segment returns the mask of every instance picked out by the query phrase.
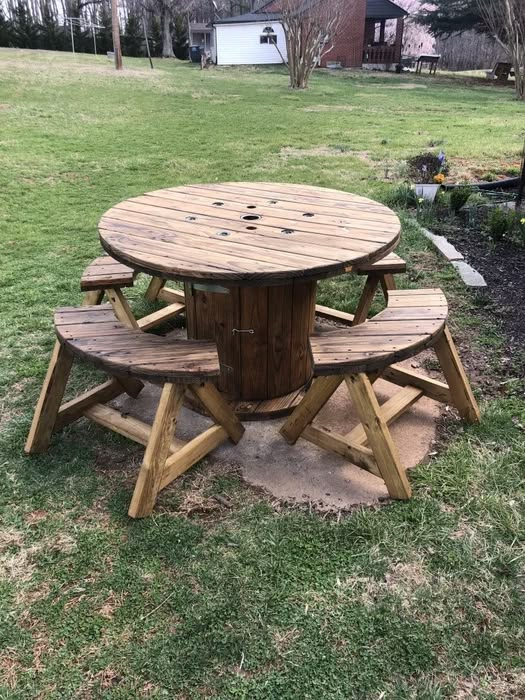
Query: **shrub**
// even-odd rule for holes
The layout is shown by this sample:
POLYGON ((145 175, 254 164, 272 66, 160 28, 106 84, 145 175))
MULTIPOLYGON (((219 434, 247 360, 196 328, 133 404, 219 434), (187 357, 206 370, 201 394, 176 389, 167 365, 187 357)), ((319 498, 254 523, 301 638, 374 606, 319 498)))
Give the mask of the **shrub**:
POLYGON ((415 207, 417 204, 417 198, 414 190, 406 182, 389 191, 385 198, 385 202, 388 206, 395 207, 406 208, 415 207))
POLYGON ((490 211, 488 218, 488 226, 490 235, 493 240, 497 242, 510 235, 517 228, 519 220, 515 212, 504 208, 496 207, 490 211))
POLYGON ((412 157, 407 160, 407 175, 413 182, 424 184, 433 184, 435 177, 441 174, 445 176, 449 173, 449 168, 444 157, 444 153, 436 154, 431 152, 427 152, 412 157))
POLYGON ((450 207, 455 214, 459 212, 468 201, 472 193, 472 189, 468 186, 461 186, 455 188, 451 190, 450 195, 450 207))

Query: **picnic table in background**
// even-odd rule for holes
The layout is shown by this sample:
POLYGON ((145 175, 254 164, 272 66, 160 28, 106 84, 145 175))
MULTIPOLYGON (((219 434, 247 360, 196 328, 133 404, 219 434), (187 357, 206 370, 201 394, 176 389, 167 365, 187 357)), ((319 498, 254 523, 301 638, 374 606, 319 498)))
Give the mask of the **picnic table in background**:
POLYGON ((209 185, 202 184, 164 189, 126 200, 112 208, 100 219, 99 230, 102 245, 111 256, 135 269, 165 280, 184 282, 188 339, 212 340, 217 343, 221 366, 218 388, 236 403, 237 413, 268 415, 288 411, 299 402, 313 372, 307 343, 314 328, 317 280, 353 271, 361 264, 374 263, 389 254, 399 242, 400 224, 396 215, 384 205, 363 197, 331 189, 278 183, 220 183, 209 185))
POLYGON ((429 75, 436 75, 437 68, 441 55, 420 55, 416 62, 416 73, 422 73, 423 64, 429 66, 429 75))

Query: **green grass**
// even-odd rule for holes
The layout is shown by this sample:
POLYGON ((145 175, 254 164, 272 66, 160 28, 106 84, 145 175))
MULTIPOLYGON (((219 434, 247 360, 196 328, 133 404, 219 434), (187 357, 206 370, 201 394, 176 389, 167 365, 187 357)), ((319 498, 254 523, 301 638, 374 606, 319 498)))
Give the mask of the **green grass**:
MULTIPOLYGON (((152 73, 143 60, 126 60, 126 71, 118 76, 105 58, 0 50, 0 181, 1 233, 0 378, 2 471, 0 549, 0 698, 219 698, 362 699, 521 698, 525 696, 523 645, 525 406, 519 377, 496 389, 497 398, 489 400, 477 386, 484 412, 481 427, 465 427, 448 420, 438 452, 410 475, 415 495, 411 502, 355 511, 338 519, 276 505, 243 482, 235 469, 198 466, 164 493, 153 518, 131 523, 125 514, 141 450, 100 429, 77 422, 55 438, 49 453, 30 460, 22 455, 23 443, 52 345, 51 309, 79 301, 78 280, 82 269, 99 251, 95 224, 113 203, 147 190, 194 181, 271 180, 319 184, 383 198, 385 166, 394 173, 405 156, 441 143, 458 171, 500 169, 516 162, 522 137, 523 109, 508 91, 457 80, 359 74, 315 75, 309 91, 292 94, 280 69, 199 70, 192 66, 158 62, 152 73), (233 508, 217 507, 216 494, 230 498, 233 508)), ((453 303, 455 331, 473 350, 470 368, 479 379, 499 366, 501 339, 479 304, 462 289, 453 271, 434 255, 412 221, 404 218, 402 252, 410 264, 402 285, 442 285, 453 303)), ((350 311, 359 290, 355 278, 323 282, 321 302, 350 311)), ((92 373, 76 372, 74 386, 86 385, 92 373)), ((139 305, 140 285, 132 294, 139 305)))

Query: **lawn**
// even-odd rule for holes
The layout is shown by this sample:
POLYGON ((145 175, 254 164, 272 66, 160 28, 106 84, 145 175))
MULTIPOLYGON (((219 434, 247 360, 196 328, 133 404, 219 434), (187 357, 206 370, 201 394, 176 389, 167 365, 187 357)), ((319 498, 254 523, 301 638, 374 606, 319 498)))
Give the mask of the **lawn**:
MULTIPOLYGON (((114 203, 149 190, 196 181, 273 180, 325 185, 383 198, 404 157, 436 145, 445 149, 458 174, 515 168, 523 135, 524 111, 510 90, 452 78, 319 73, 305 93, 290 92, 281 69, 219 69, 202 72, 192 65, 157 62, 154 72, 140 59, 127 59, 124 73, 116 74, 107 58, 0 49, 0 231, 1 239, 0 372, 2 488, 0 494, 0 698, 222 698, 359 699, 524 698, 525 416, 522 377, 498 378, 505 345, 496 320, 429 248, 417 225, 405 215, 402 253, 411 268, 401 285, 443 286, 454 308, 453 328, 473 376, 484 415, 480 427, 467 427, 445 418, 434 454, 410 475, 415 495, 411 501, 327 517, 279 503, 244 483, 235 467, 199 465, 162 494, 153 518, 130 522, 125 515, 141 450, 102 430, 79 422, 54 437, 49 453, 32 459, 23 456, 23 444, 53 343, 52 308, 80 302, 78 282, 83 267, 99 252, 96 227, 100 215, 114 203)), ((321 302, 350 311, 358 293, 354 281, 331 280, 322 284, 321 302)), ((75 388, 93 380, 90 371, 75 373, 75 388)), ((141 305, 139 283, 133 303, 141 305)))

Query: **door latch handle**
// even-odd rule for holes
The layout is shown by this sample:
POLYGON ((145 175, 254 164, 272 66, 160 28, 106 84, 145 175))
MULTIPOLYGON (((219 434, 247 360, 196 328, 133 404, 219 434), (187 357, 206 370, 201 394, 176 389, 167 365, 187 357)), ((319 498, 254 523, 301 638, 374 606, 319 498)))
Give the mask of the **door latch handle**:
POLYGON ((243 333, 254 334, 256 330, 252 329, 239 329, 233 328, 232 330, 232 334, 243 333))

